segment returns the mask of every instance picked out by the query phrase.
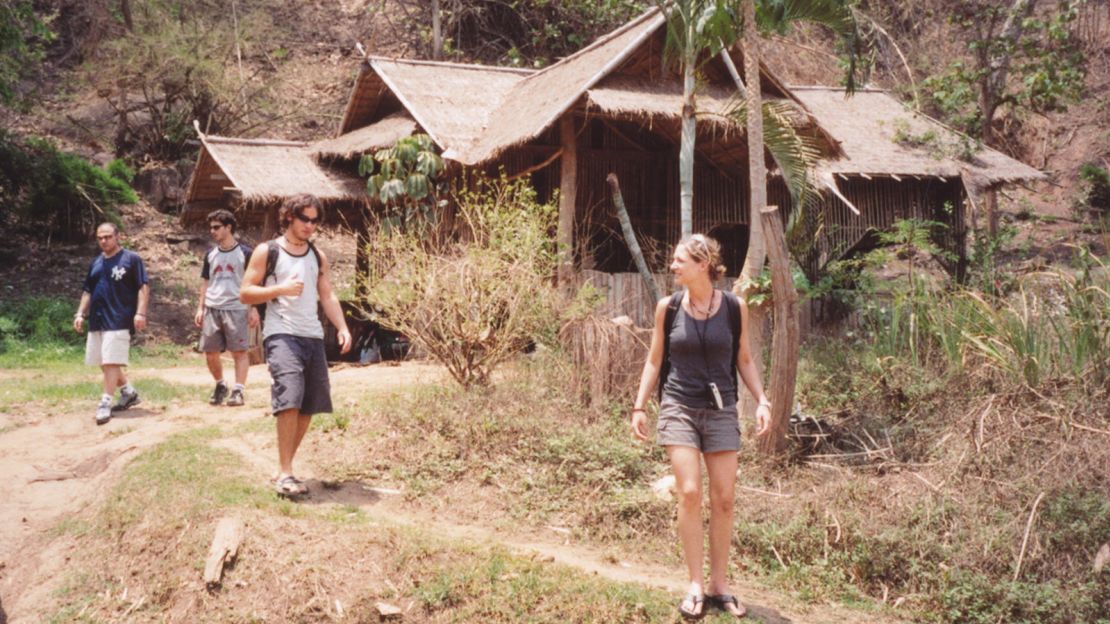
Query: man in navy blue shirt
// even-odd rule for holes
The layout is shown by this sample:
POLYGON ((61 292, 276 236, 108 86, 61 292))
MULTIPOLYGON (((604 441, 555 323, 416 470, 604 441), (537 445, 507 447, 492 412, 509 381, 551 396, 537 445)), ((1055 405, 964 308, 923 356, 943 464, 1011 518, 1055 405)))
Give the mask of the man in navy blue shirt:
POLYGON ((149 286, 144 264, 138 255, 120 247, 118 227, 111 223, 102 223, 96 230, 97 241, 102 253, 91 264, 84 282, 83 292, 73 325, 76 331, 81 332, 88 318, 88 334, 86 348, 86 364, 100 366, 103 374, 103 393, 96 412, 97 425, 108 423, 113 409, 126 409, 140 402, 138 393, 127 380, 123 369, 127 366, 131 334, 146 327, 146 315, 149 299, 149 286), (120 398, 114 407, 111 402, 116 388, 120 388, 120 398))

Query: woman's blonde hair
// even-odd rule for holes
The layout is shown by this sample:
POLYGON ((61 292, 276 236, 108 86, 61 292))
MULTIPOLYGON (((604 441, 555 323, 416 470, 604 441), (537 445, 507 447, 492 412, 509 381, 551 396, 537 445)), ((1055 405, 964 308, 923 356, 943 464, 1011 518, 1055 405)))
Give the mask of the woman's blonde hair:
POLYGON ((697 262, 708 262, 709 267, 708 276, 711 281, 715 281, 724 276, 726 268, 722 263, 720 245, 716 240, 703 234, 693 234, 682 239, 678 245, 686 249, 691 259, 697 262))

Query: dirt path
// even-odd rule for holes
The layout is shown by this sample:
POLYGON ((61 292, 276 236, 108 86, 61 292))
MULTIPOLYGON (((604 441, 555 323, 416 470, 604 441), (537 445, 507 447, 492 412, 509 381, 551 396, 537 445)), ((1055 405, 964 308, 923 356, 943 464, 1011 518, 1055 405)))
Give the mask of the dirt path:
MULTIPOLYGON (((262 366, 253 368, 247 407, 238 409, 212 408, 198 401, 164 407, 142 405, 98 428, 86 412, 50 416, 0 435, 0 470, 6 477, 0 484, 0 609, 0 621, 19 622, 21 612, 33 612, 32 604, 49 599, 51 590, 65 564, 67 550, 49 531, 64 517, 97 502, 116 482, 131 458, 180 431, 216 424, 224 427, 266 417, 267 410, 263 396, 269 381, 262 366)), ((637 583, 680 594, 685 588, 683 571, 652 563, 619 560, 609 553, 570 541, 569 537, 555 532, 513 532, 482 526, 459 524, 408 507, 396 492, 355 482, 325 483, 315 479, 308 464, 303 472, 314 494, 304 503, 355 505, 377 522, 417 528, 448 541, 501 546, 523 556, 559 563, 618 582, 637 583)), ((766 623, 807 622, 822 624, 861 621, 861 614, 832 606, 807 608, 751 582, 737 581, 733 588, 747 601, 751 613, 766 623)), ((342 368, 333 372, 333 384, 339 388, 358 388, 360 393, 388 393, 414 384, 442 379, 443 371, 435 366, 407 363, 398 367, 342 368)), ((269 435, 249 433, 224 437, 213 444, 236 452, 260 479, 274 471, 274 442, 269 435)), ((209 382, 203 369, 161 369, 135 372, 139 388, 143 379, 157 378, 176 383, 200 384, 209 382)), ((891 621, 868 614, 868 622, 891 621)))
MULTIPOLYGON (((118 479, 129 460, 177 432, 208 425, 232 425, 266 417, 269 379, 264 366, 252 367, 246 408, 213 408, 199 400, 162 406, 145 403, 115 416, 107 425, 97 427, 93 420, 91 407, 77 412, 46 414, 27 424, 0 433, 0 520, 0 621, 18 621, 21 599, 40 595, 35 586, 48 582, 39 570, 60 570, 65 563, 54 560, 62 555, 59 548, 50 548, 50 531, 64 516, 78 512, 98 500, 118 479)), ((407 362, 401 366, 376 366, 368 368, 341 368, 332 373, 333 384, 358 388, 363 392, 390 392, 418 382, 437 380, 442 373, 438 366, 407 362)), ((207 384, 211 381, 198 357, 199 367, 135 370, 132 378, 141 392, 143 380, 155 378, 178 384, 207 384)), ((19 377, 24 371, 5 371, 6 378, 19 377)))

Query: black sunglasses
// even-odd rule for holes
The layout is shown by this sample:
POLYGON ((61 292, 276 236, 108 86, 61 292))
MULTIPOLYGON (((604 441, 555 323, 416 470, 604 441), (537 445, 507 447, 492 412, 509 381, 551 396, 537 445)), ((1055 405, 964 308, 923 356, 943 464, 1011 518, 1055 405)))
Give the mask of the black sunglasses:
POLYGON ((294 217, 299 220, 307 224, 314 225, 319 224, 321 220, 321 217, 309 218, 300 213, 294 213, 294 217))
POLYGON ((225 224, 210 224, 209 228, 211 231, 215 231, 225 226, 223 225, 225 224))

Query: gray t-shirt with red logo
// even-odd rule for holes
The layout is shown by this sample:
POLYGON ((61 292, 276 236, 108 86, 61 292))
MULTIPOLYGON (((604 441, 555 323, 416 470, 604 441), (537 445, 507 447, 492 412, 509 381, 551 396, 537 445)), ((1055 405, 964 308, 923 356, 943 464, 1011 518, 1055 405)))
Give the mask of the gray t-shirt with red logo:
POLYGON ((206 254, 202 270, 201 277, 209 281, 205 296, 205 306, 215 309, 228 310, 242 310, 248 307, 239 301, 240 288, 245 269, 253 249, 241 243, 236 243, 232 248, 225 250, 215 246, 206 254))

